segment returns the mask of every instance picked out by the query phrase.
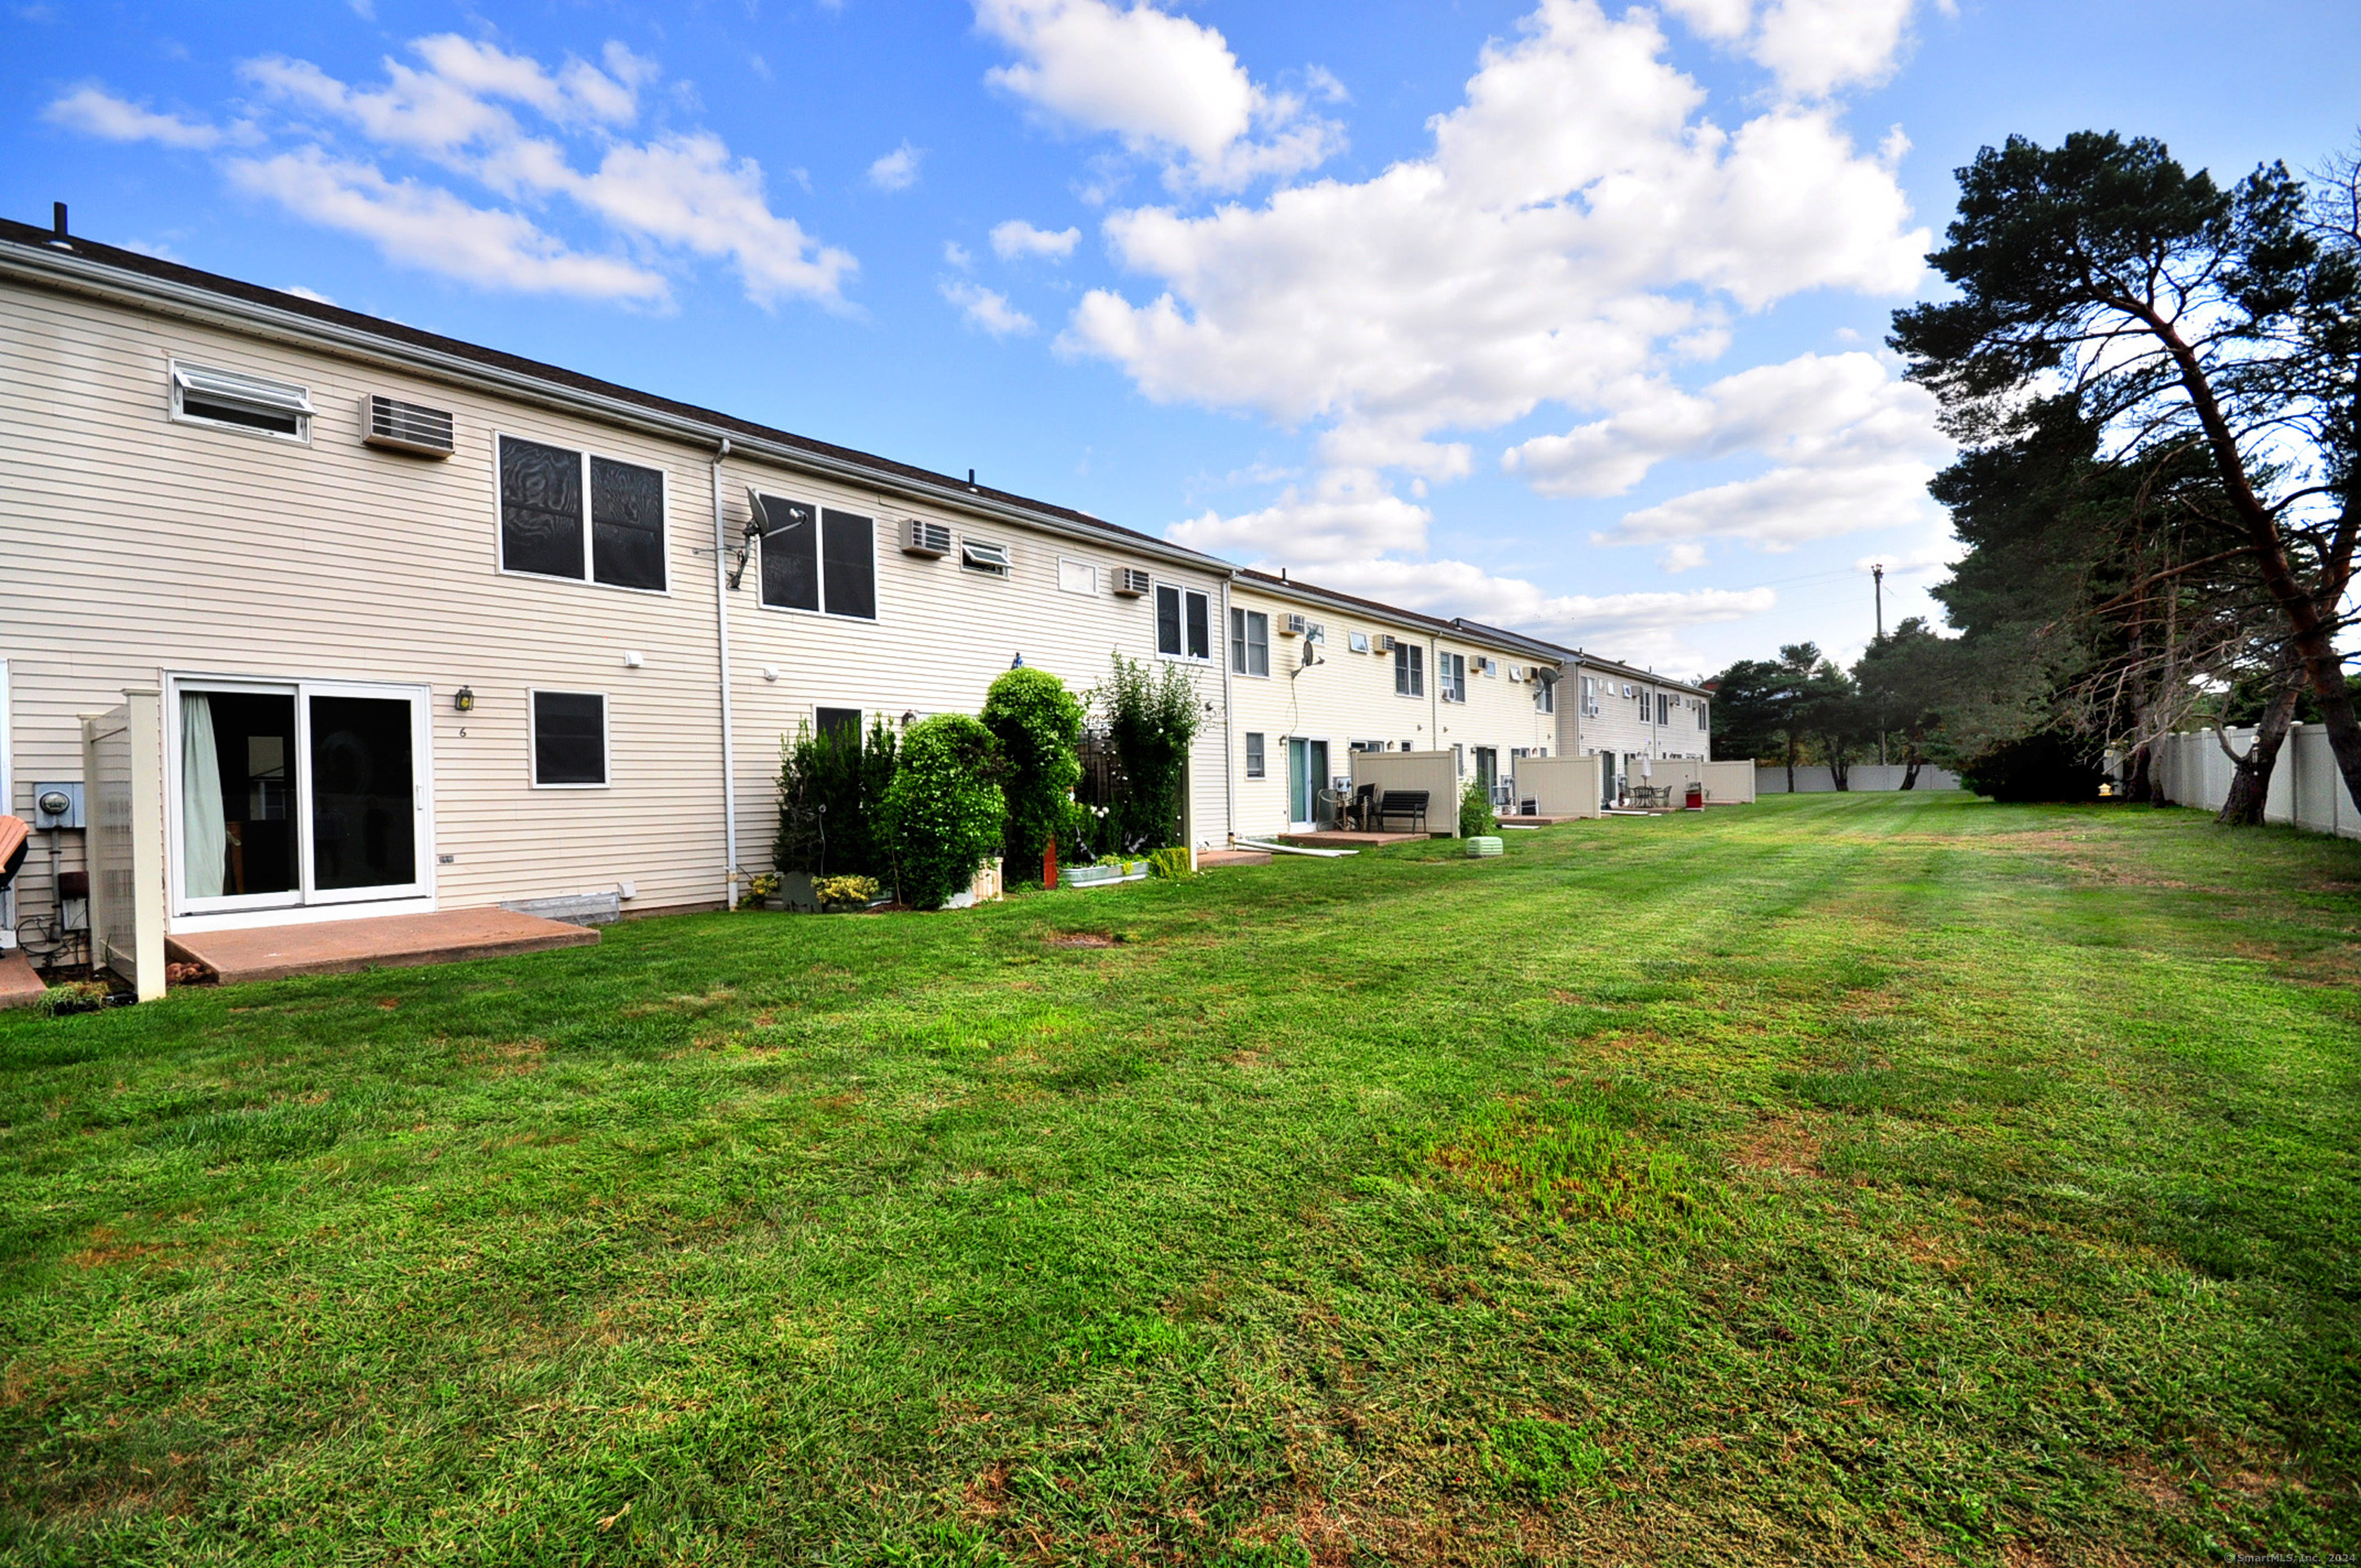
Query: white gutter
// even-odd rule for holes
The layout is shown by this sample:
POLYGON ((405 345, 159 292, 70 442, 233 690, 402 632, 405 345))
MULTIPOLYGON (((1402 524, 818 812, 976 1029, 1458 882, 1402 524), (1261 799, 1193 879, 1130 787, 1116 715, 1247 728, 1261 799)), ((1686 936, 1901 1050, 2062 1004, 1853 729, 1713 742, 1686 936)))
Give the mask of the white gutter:
POLYGON ((728 558, 721 469, 732 448, 730 440, 723 436, 710 463, 716 575, 719 676, 726 855, 725 909, 735 911, 739 903, 739 876, 729 601, 728 558))
POLYGON ((484 364, 469 356, 389 339, 375 333, 119 268, 62 250, 0 239, 0 270, 60 289, 273 339, 367 363, 388 366, 566 412, 588 412, 614 424, 706 447, 730 439, 735 454, 945 510, 963 512, 1190 567, 1224 578, 1235 569, 1228 562, 1109 526, 1104 531, 982 496, 954 479, 931 480, 876 469, 862 463, 644 406, 628 399, 553 382, 534 374, 484 364))

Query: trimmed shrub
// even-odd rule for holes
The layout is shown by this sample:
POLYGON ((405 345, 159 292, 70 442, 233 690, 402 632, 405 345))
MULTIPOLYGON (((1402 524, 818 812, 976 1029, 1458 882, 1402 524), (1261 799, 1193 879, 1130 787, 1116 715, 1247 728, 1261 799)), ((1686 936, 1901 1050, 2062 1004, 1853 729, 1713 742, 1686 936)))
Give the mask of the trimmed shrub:
POLYGON ((980 721, 963 715, 940 714, 917 722, 902 736, 897 767, 884 796, 882 817, 885 839, 891 846, 901 900, 917 908, 939 908, 970 885, 978 869, 999 851, 1007 811, 999 782, 1003 767, 994 736, 980 721))
POLYGON ((2100 763, 2079 740, 2051 729, 1993 744, 1967 761, 1960 770, 1961 784, 1975 793, 2003 803, 2066 802, 2093 800, 2105 775, 2100 763))
POLYGON ((1202 718, 1202 701, 1191 676, 1178 663, 1155 667, 1115 654, 1109 679, 1091 695, 1114 749, 1118 774, 1110 849, 1127 850, 1169 844, 1179 836, 1190 749, 1202 718))
POLYGON ((893 856, 879 827, 883 798, 896 769, 898 746, 895 730, 881 715, 874 718, 865 739, 859 734, 815 733, 803 725, 793 742, 783 741, 779 792, 779 823, 773 861, 779 872, 812 875, 890 875, 893 856))
POLYGON ((1084 711, 1059 677, 1042 670, 1016 667, 993 681, 980 719, 996 739, 1006 771, 1002 785, 1009 816, 1005 851, 1015 881, 1037 880, 1046 845, 1070 825, 1074 788, 1082 774, 1078 751, 1084 711))
POLYGON ((1174 846, 1157 850, 1148 856, 1147 861, 1148 875, 1152 879, 1185 880, 1195 873, 1191 864, 1189 850, 1184 847, 1174 846))
POLYGON ((1480 778, 1470 778, 1464 787, 1459 804, 1458 830, 1462 839, 1492 835, 1498 831, 1498 821, 1488 790, 1480 778))

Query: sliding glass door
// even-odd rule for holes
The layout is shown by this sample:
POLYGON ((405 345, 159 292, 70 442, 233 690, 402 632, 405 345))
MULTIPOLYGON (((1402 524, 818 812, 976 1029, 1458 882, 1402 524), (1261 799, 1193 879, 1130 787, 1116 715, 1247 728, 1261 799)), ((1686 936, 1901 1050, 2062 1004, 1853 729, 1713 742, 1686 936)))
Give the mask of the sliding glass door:
POLYGON ((186 678, 174 681, 168 713, 173 762, 176 907, 187 914, 207 914, 413 897, 425 894, 425 693, 415 688, 339 683, 231 681, 186 678))
POLYGON ((1314 828, 1330 825, 1323 821, 1320 792, 1329 787, 1328 742, 1324 740, 1310 740, 1290 737, 1288 740, 1290 823, 1296 828, 1314 828))

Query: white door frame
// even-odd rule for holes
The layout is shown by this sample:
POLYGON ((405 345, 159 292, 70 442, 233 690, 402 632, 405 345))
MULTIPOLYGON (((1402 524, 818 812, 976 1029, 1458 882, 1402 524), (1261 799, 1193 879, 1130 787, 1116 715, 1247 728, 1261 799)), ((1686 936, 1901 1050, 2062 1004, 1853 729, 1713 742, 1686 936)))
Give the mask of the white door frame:
POLYGON ((431 688, 423 685, 302 675, 279 678, 166 672, 163 685, 164 771, 170 930, 202 931, 430 911, 435 908, 431 688), (289 763, 302 787, 291 792, 296 816, 298 885, 292 892, 201 898, 187 894, 182 857, 181 695, 185 691, 222 691, 289 696, 295 706, 295 755, 289 763), (314 884, 313 795, 309 777, 310 698, 316 696, 406 700, 412 705, 413 825, 417 880, 408 885, 319 891, 314 884))
POLYGON ((1288 748, 1289 784, 1289 804, 1290 831, 1312 831, 1321 827, 1317 815, 1319 793, 1328 788, 1334 759, 1334 742, 1325 737, 1290 734, 1281 738, 1288 748), (1297 820, 1293 811, 1294 748, 1300 744, 1305 747, 1307 797, 1313 813, 1309 819, 1297 820), (1315 778, 1310 772, 1310 748, 1315 745, 1323 748, 1322 754, 1327 765, 1315 778))

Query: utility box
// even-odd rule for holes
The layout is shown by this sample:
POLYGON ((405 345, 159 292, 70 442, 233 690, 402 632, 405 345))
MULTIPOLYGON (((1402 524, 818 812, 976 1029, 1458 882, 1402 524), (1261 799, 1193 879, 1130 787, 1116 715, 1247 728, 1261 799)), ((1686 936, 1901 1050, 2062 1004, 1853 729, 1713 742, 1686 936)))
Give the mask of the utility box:
POLYGON ((33 787, 34 814, 30 826, 37 829, 66 828, 80 829, 86 826, 83 783, 74 782, 37 782, 33 787))

